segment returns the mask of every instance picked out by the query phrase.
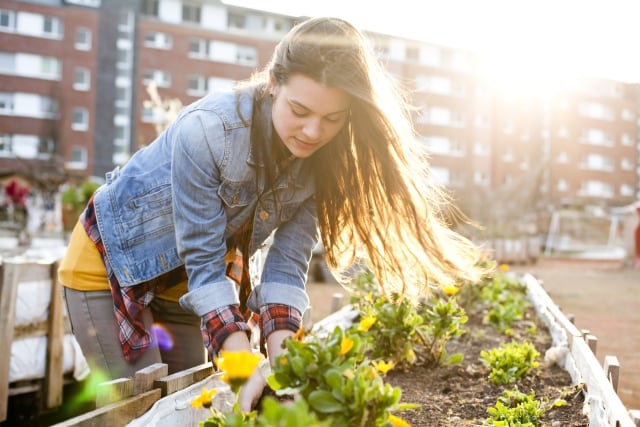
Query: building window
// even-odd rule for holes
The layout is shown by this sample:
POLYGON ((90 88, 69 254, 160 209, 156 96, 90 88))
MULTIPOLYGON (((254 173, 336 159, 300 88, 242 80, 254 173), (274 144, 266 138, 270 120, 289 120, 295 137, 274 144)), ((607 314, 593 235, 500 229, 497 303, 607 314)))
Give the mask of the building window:
POLYGON ((479 156, 486 156, 490 154, 490 149, 488 144, 480 142, 476 142, 474 145, 474 155, 479 156))
POLYGON ((452 125, 452 115, 451 110, 441 107, 430 107, 427 111, 423 112, 423 116, 421 122, 426 123, 437 125, 441 125, 448 126, 452 125))
POLYGON ((57 58, 49 57, 41 57, 41 71, 40 75, 45 78, 53 79, 57 80, 60 76, 60 62, 57 58))
POLYGON ((629 197, 633 196, 633 188, 631 185, 627 184, 621 184, 620 189, 620 196, 625 197, 629 197))
POLYGON ((15 13, 10 10, 0 10, 0 30, 5 31, 15 31, 15 13))
POLYGON ((0 133, 0 156, 8 156, 12 155, 12 139, 10 134, 4 133, 0 133))
POLYGON ((565 192, 569 190, 569 186, 568 182, 564 179, 559 179, 557 183, 557 190, 561 192, 565 192))
POLYGON ((627 133, 623 133, 621 136, 621 145, 626 146, 632 146, 634 145, 634 141, 632 136, 631 135, 627 133))
POLYGON ((246 28, 246 22, 247 18, 245 14, 242 14, 234 12, 229 12, 228 17, 228 27, 231 29, 242 29, 246 28))
POLYGON ((594 180, 590 180, 582 183, 579 192, 578 191, 579 196, 588 197, 595 197, 610 198, 614 196, 614 191, 612 185, 608 183, 594 180))
POLYGON ((196 58, 206 58, 208 52, 207 48, 208 44, 206 40, 202 39, 191 39, 189 42, 189 56, 196 58))
POLYGON ((589 154, 583 158, 581 163, 581 167, 590 170, 594 170, 612 172, 615 168, 615 162, 613 158, 605 156, 598 154, 589 154))
POLYGON ((89 90, 90 84, 90 73, 89 69, 82 67, 77 67, 75 70, 73 88, 80 91, 85 91, 89 90))
POLYGON ((143 0, 140 11, 142 15, 146 15, 156 17, 160 16, 159 15, 159 0, 143 0))
POLYGON ((582 142, 593 145, 604 146, 610 147, 615 145, 614 139, 610 132, 606 132, 602 130, 598 129, 587 129, 582 131, 582 142))
POLYGON ((58 114, 59 108, 58 101, 54 99, 47 97, 40 97, 40 105, 41 113, 48 117, 54 117, 58 114))
POLYGON ((556 162, 562 164, 567 164, 569 161, 569 157, 567 153, 568 152, 559 152, 556 158, 556 162))
POLYGON ((624 108, 621 114, 621 118, 626 121, 633 121, 635 117, 635 115, 632 110, 631 110, 624 108))
POLYGON ((9 114, 13 113, 14 106, 13 95, 10 93, 4 92, 0 92, 0 113, 9 114))
POLYGON ((182 3, 182 21, 184 22, 195 23, 199 24, 201 20, 201 7, 199 4, 189 3, 182 3))
POLYGON ((121 125, 116 125, 115 128, 115 139, 121 141, 123 141, 127 139, 126 128, 125 126, 121 125))
POLYGON ((626 170, 630 171, 634 169, 634 161, 629 158, 622 158, 620 161, 620 166, 621 170, 626 170))
POLYGON ((237 46, 236 59, 236 63, 242 65, 253 66, 257 65, 257 52, 255 48, 248 46, 237 46))
POLYGON ((191 96, 200 96, 206 93, 208 89, 207 81, 206 77, 193 75, 188 77, 187 94, 191 96))
POLYGON ((5 74, 15 74, 15 54, 11 53, 0 52, 0 73, 5 74))
POLYGON ((169 72, 161 70, 145 70, 143 76, 143 83, 145 86, 154 81, 158 87, 169 87, 171 84, 171 75, 169 72))
POLYGON ((171 35, 159 32, 147 32, 145 35, 145 46, 152 48, 167 50, 172 47, 172 39, 171 35))
POLYGON ((92 41, 92 34, 90 29, 82 27, 76 28, 75 39, 75 49, 80 50, 87 51, 91 49, 92 41))
POLYGON ((78 146, 73 146, 71 156, 71 161, 67 165, 68 168, 73 169, 85 169, 87 166, 87 152, 86 148, 78 146))
POLYGON ((89 113, 87 109, 83 108, 74 108, 73 110, 72 129, 78 131, 87 131, 89 126, 89 113))
POLYGON ((478 185, 485 186, 489 184, 489 180, 487 174, 483 172, 479 171, 475 171, 473 175, 473 179, 475 184, 478 185))
POLYGON ((43 23, 43 35, 54 38, 62 38, 62 23, 60 19, 56 17, 45 16, 43 23))
POLYGON ((591 102, 589 103, 584 103, 579 106, 579 110, 581 115, 592 118, 597 119, 610 121, 614 120, 615 116, 613 110, 609 107, 599 103, 591 102))
POLYGON ((56 143, 52 138, 39 138, 38 143, 38 154, 42 156, 49 157, 55 153, 56 143))

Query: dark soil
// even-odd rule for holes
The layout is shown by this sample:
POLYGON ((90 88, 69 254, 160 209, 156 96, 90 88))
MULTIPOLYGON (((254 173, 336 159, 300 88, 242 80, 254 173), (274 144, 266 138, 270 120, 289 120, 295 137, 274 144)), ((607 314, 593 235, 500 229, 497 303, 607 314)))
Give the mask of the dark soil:
POLYGON ((571 379, 568 373, 556 364, 547 366, 544 362, 544 353, 553 345, 546 328, 537 318, 532 309, 528 309, 525 320, 514 326, 514 335, 509 337, 490 325, 484 324, 481 314, 468 313, 470 319, 464 326, 465 333, 447 344, 447 354, 463 353, 464 357, 462 363, 435 367, 413 366, 406 372, 392 370, 387 376, 387 382, 403 391, 401 402, 421 405, 420 409, 403 411, 399 415, 413 426, 444 427, 481 426, 488 416, 487 409, 494 406, 504 390, 517 387, 519 391, 528 394, 534 389, 536 400, 552 402, 561 398, 567 401, 566 405, 548 410, 542 418, 540 425, 570 427, 588 426, 588 417, 582 414, 584 394, 571 385, 571 379), (507 386, 496 386, 488 379, 489 369, 482 364, 479 353, 483 350, 489 350, 509 341, 532 342, 541 356, 539 370, 507 386), (538 332, 532 335, 527 330, 534 323, 538 332))

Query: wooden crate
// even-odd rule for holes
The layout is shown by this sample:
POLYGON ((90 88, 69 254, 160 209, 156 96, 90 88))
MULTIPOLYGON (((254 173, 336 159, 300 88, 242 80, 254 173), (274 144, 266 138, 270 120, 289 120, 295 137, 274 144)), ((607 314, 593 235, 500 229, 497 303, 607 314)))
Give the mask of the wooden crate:
POLYGON ((63 364, 63 344, 65 329, 65 322, 61 286, 57 279, 57 262, 52 260, 42 261, 30 261, 19 258, 11 258, 0 261, 0 322, 3 326, 0 330, 0 347, 5 356, 0 358, 0 422, 7 419, 9 396, 40 390, 43 395, 42 405, 46 409, 58 408, 62 403, 64 379, 63 364), (45 377, 26 386, 12 388, 9 382, 10 357, 12 344, 17 337, 25 336, 25 334, 42 334, 47 336, 47 345, 45 363, 45 377), (31 325, 27 331, 15 328, 17 290, 19 283, 28 280, 47 280, 51 281, 49 312, 48 320, 39 324, 31 325))

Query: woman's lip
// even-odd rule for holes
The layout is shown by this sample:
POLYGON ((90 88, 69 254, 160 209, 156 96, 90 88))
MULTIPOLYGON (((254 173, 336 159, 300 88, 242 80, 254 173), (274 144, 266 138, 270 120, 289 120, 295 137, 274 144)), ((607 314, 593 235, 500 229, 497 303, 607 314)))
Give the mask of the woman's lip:
POLYGON ((299 139, 295 137, 294 138, 294 139, 297 143, 303 145, 303 146, 312 147, 316 145, 313 143, 309 143, 299 139))

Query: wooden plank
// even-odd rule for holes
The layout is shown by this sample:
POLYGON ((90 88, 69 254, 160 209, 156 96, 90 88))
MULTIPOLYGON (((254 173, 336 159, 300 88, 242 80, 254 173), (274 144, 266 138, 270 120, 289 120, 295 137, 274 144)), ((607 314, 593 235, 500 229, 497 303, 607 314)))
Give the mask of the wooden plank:
POLYGON ((16 301, 18 278, 18 265, 5 262, 0 265, 0 326, 0 347, 5 355, 5 357, 0 358, 0 422, 6 420, 8 408, 9 385, 10 351, 13 339, 16 301))
POLYGON ((607 378, 611 383, 614 391, 618 392, 617 391, 619 380, 620 367, 619 362, 616 356, 606 355, 604 359, 603 369, 607 378))
POLYGON ((129 378, 122 378, 118 379, 100 383, 96 388, 96 407, 99 408, 130 397, 133 395, 133 379, 129 378))
POLYGON ((622 427, 634 427, 633 422, 629 416, 628 412, 617 395, 612 385, 598 361, 585 341, 581 339, 575 339, 570 351, 575 363, 577 369, 581 374, 587 386, 587 394, 599 397, 602 401, 609 422, 611 426, 622 427))
POLYGON ((588 346, 590 348, 594 355, 596 355, 598 339, 595 335, 589 333, 585 335, 584 339, 588 346))
POLYGON ((163 397, 185 388, 211 375, 213 371, 212 363, 208 362, 198 366, 172 374, 154 381, 154 387, 161 389, 163 397))
POLYGON ((123 426, 135 419, 141 416, 151 408, 155 402, 159 400, 162 392, 158 389, 154 389, 124 400, 119 402, 113 403, 95 410, 67 420, 51 427, 100 427, 123 426))
POLYGON ((63 378, 64 374, 63 369, 64 347, 64 314, 62 292, 62 287, 60 283, 57 279, 57 271, 58 263, 54 262, 49 265, 48 271, 51 282, 51 290, 49 310, 49 318, 45 372, 44 391, 44 401, 45 407, 49 409, 57 407, 62 404, 63 396, 63 378))
POLYGON ((168 376, 168 365, 164 363, 156 363, 138 371, 134 374, 134 395, 151 390, 153 388, 155 380, 164 377, 168 376))

